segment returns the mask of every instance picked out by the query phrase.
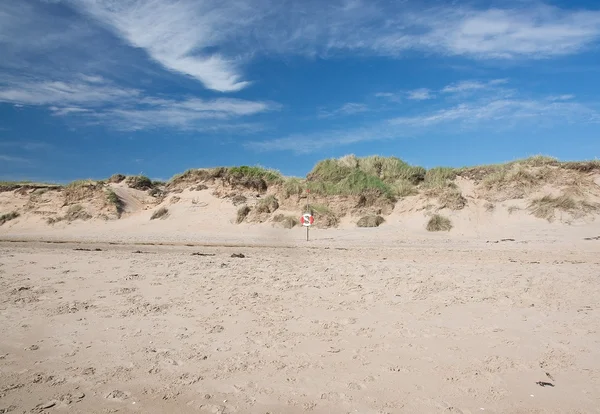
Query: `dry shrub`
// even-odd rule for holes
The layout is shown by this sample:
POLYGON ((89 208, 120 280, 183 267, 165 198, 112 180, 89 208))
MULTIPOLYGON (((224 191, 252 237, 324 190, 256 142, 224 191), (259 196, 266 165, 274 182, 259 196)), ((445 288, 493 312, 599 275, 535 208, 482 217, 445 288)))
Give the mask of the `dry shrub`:
POLYGON ((520 164, 510 164, 503 167, 483 178, 481 185, 488 195, 496 201, 500 201, 508 199, 520 199, 526 197, 528 194, 555 179, 558 170, 547 164, 540 167, 534 162, 532 167, 520 164))
POLYGON ((458 189, 454 189, 448 188, 443 191, 438 197, 440 204, 440 208, 447 208, 453 210, 460 210, 464 208, 467 204, 467 200, 463 197, 461 193, 458 189))
POLYGON ((495 204, 494 204, 490 202, 486 202, 484 205, 485 210, 488 212, 493 212, 495 209, 495 204))
POLYGON ((259 213, 269 213, 269 214, 274 212, 279 208, 279 204, 277 199, 275 196, 271 195, 264 199, 260 200, 256 207, 256 212, 259 213))
POLYGON ((453 227, 449 218, 442 216, 438 214, 434 214, 430 219, 427 224, 426 229, 431 232, 440 231, 450 231, 453 227))
POLYGON ((561 163, 561 167, 565 169, 577 171, 583 173, 587 173, 595 171, 600 171, 600 160, 590 160, 592 161, 572 162, 567 162, 561 163))
POLYGON ((137 176, 133 176, 127 177, 126 182, 130 188, 141 190, 149 190, 154 188, 154 184, 152 182, 148 177, 141 175, 137 176))
POLYGON ((261 177, 229 175, 224 178, 224 183, 233 188, 239 188, 239 187, 255 191, 261 193, 266 192, 268 187, 267 182, 261 177))
POLYGON ((376 215, 372 215, 368 216, 365 216, 359 219, 357 223, 357 227, 377 227, 383 223, 385 221, 383 217, 376 215))
POLYGON ((315 227, 320 228, 325 228, 336 227, 339 223, 339 219, 327 206, 318 204, 312 204, 308 206, 308 210, 314 217, 315 224, 314 222, 315 227))
POLYGON ((237 207, 238 206, 246 203, 247 202, 247 198, 245 196, 241 195, 234 195, 231 200, 233 205, 237 207))
POLYGON ((126 177, 126 176, 122 174, 113 174, 108 180, 109 183, 120 183, 127 178, 126 177))
POLYGON ((101 195, 102 184, 89 180, 79 180, 81 181, 76 181, 69 184, 65 187, 63 193, 65 206, 83 201, 89 201, 94 199, 101 195))
POLYGON ((12 212, 1 215, 0 216, 0 225, 2 225, 11 220, 18 218, 20 215, 21 214, 16 211, 12 211, 12 212))
POLYGON ((77 220, 88 220, 93 217, 88 213, 85 210, 79 203, 70 207, 65 215, 62 219, 70 222, 77 220))
POLYGON ((236 222, 237 224, 241 224, 246 218, 250 212, 251 210, 249 206, 245 205, 241 207, 240 207, 237 212, 236 222))
POLYGON ((515 212, 520 210, 521 209, 517 206, 513 205, 508 207, 508 212, 509 214, 513 214, 515 212))
POLYGON ((207 186, 203 184, 199 184, 199 185, 190 188, 190 191, 200 191, 208 189, 208 186, 207 186))
POLYGON ((274 222, 280 225, 280 226, 284 228, 289 229, 293 228, 298 224, 299 220, 293 216, 287 216, 283 214, 278 214, 273 217, 273 222, 274 222))
POLYGON ((155 211, 154 211, 150 219, 150 220, 161 219, 165 219, 168 215, 169 212, 167 208, 166 207, 162 207, 155 211))

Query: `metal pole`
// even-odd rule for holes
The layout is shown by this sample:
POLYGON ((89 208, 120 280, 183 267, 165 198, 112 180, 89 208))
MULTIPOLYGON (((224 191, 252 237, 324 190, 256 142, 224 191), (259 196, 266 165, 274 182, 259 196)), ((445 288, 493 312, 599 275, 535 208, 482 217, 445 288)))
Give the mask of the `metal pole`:
MULTIPOLYGON (((310 191, 307 187, 307 208, 306 212, 312 215, 310 211, 309 202, 310 191)), ((309 221, 309 226, 306 226, 306 240, 308 243, 309 239, 309 231, 310 223, 309 221)))

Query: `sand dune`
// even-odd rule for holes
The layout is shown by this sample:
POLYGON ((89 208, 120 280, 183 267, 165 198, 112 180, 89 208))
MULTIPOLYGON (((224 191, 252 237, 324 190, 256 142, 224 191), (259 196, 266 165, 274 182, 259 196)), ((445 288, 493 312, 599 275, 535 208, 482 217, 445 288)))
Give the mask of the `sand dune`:
POLYGON ((300 192, 290 195, 286 182, 264 184, 258 180, 213 178, 209 172, 195 171, 166 183, 145 188, 142 181, 92 182, 57 188, 29 185, 6 187, 0 194, 0 213, 6 214, 0 229, 0 413, 16 412, 133 413, 478 413, 600 413, 600 327, 598 271, 600 267, 600 179, 596 169, 549 166, 509 171, 511 179, 524 181, 482 180, 474 168, 436 187, 424 183, 393 201, 373 191, 346 195, 313 194, 311 203, 326 203, 329 209, 315 208, 316 224, 307 243, 303 227, 283 228, 287 216, 299 219, 307 200, 300 192), (436 213, 450 220, 450 231, 427 231, 428 223, 436 213), (384 223, 374 228, 357 228, 358 219, 379 214, 384 223), (238 221, 238 209, 245 205, 247 214, 238 221), (152 220, 162 207, 166 214, 152 220))

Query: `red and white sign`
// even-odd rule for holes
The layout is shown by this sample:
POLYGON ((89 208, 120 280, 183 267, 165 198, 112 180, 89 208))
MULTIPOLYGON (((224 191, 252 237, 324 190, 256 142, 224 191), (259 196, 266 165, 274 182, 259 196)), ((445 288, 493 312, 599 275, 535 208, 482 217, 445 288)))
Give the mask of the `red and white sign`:
POLYGON ((313 216, 309 213, 306 213, 301 217, 300 222, 301 222, 303 226, 307 227, 311 226, 314 222, 314 220, 313 216))

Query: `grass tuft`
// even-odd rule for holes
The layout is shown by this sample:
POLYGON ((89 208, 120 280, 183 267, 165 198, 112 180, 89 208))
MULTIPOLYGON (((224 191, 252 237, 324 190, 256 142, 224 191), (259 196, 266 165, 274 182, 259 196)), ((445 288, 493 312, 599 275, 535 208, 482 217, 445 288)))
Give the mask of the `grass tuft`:
POLYGON ((251 210, 249 206, 245 205, 244 205, 237 210, 236 222, 237 224, 241 224, 246 218, 250 212, 251 210))
POLYGON ((273 222, 277 223, 282 227, 287 229, 291 229, 298 225, 299 221, 296 217, 292 216, 287 216, 282 214, 278 214, 273 217, 273 222))
POLYGON ((276 197, 272 195, 270 195, 265 198, 260 200, 260 201, 256 206, 256 211, 259 213, 272 213, 276 211, 279 207, 279 205, 278 201, 276 197))
POLYGON ((557 211, 567 212, 575 215, 587 213, 598 210, 600 206, 584 201, 578 201, 568 195, 564 194, 556 197, 548 195, 532 200, 528 207, 529 210, 535 217, 545 219, 549 221, 553 220, 557 211))
POLYGON ((108 180, 109 183, 120 183, 126 179, 127 178, 125 175, 121 174, 113 174, 108 180))
POLYGON ((131 176, 127 177, 126 182, 130 188, 141 190, 149 190, 154 188, 154 184, 150 178, 142 175, 137 176, 131 176))
POLYGON ((449 218, 442 216, 438 214, 434 214, 430 219, 426 225, 426 229, 431 232, 442 231, 450 231, 453 227, 449 218))
POLYGON ((365 216, 359 219, 357 223, 357 227, 377 227, 381 225, 385 221, 383 217, 376 215, 372 215, 368 216, 365 216))
POLYGON ((0 215, 0 225, 2 225, 9 221, 10 221, 19 217, 20 215, 20 213, 16 211, 13 211, 8 213, 0 215))
POLYGON ((150 219, 151 220, 160 219, 164 219, 167 217, 168 217, 169 212, 167 208, 166 207, 162 207, 155 211, 154 211, 150 219))
POLYGON ((76 204, 77 205, 70 206, 62 220, 66 220, 70 222, 77 220, 88 220, 92 218, 90 214, 86 212, 82 205, 76 204))
POLYGON ((120 217, 124 209, 124 205, 123 201, 113 190, 109 188, 106 193, 107 199, 108 202, 115 207, 118 216, 120 217))
POLYGON ((438 197, 440 204, 440 208, 447 208, 453 210, 459 210, 463 209, 466 205, 467 201, 459 190, 457 189, 448 188, 441 193, 438 197))
POLYGON ((457 174, 457 170, 453 168, 443 167, 438 167, 427 170, 424 179, 423 186, 427 188, 434 189, 445 188, 452 185, 452 181, 456 178, 457 174))

